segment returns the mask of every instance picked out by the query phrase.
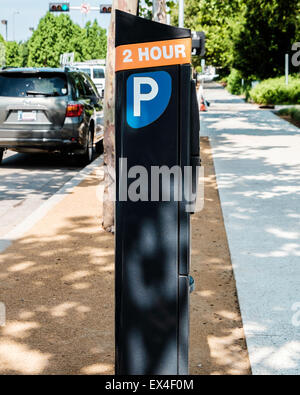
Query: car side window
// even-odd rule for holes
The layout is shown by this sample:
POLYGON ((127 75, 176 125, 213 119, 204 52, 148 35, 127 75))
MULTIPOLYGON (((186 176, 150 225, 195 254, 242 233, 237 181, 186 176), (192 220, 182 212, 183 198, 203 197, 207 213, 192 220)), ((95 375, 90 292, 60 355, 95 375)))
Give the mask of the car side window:
POLYGON ((96 94, 93 88, 88 79, 84 76, 81 77, 83 77, 84 87, 85 85, 86 96, 88 97, 92 97, 96 96, 96 94))
POLYGON ((81 78, 80 74, 74 73, 72 77, 73 77, 74 85, 75 90, 76 98, 84 98, 86 95, 83 82, 81 78))

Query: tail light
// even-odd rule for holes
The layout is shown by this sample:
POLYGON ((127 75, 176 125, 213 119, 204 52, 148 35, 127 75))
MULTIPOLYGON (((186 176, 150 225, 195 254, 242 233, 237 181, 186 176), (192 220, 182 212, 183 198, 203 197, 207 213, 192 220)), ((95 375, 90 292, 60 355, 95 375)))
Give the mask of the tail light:
POLYGON ((66 117, 80 117, 82 115, 84 107, 82 104, 68 104, 66 112, 66 117))

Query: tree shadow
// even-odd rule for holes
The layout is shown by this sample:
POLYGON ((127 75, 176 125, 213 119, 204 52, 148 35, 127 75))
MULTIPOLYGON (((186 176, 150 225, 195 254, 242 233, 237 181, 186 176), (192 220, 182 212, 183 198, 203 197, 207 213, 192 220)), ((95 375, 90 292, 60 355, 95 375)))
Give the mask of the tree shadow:
POLYGON ((90 177, 85 188, 83 183, 78 191, 78 199, 72 203, 69 197, 58 205, 38 224, 24 237, 14 242, 0 257, 0 301, 6 304, 7 316, 7 325, 0 329, 0 374, 113 374, 114 358, 114 300, 113 295, 114 243, 113 236, 99 230, 99 207, 97 207, 96 190, 100 180, 90 177))
MULTIPOLYGON (((298 374, 300 358, 299 329, 292 322, 297 313, 297 304, 300 300, 299 277, 300 236, 299 227, 300 187, 300 163, 299 159, 300 139, 300 132, 298 128, 279 118, 271 112, 259 110, 254 105, 244 104, 238 105, 228 104, 225 99, 223 104, 212 105, 211 112, 203 115, 202 130, 209 137, 212 146, 218 185, 234 271, 251 364, 254 374, 298 374)), ((208 93, 219 100, 218 91, 208 93)))
POLYGON ((190 350, 190 374, 211 375, 216 374, 221 375, 251 374, 246 344, 236 291, 235 283, 227 240, 214 172, 214 167, 208 138, 201 138, 201 157, 205 172, 205 205, 202 211, 192 216, 192 256, 191 273, 195 280, 196 288, 191 297, 191 327, 190 350))

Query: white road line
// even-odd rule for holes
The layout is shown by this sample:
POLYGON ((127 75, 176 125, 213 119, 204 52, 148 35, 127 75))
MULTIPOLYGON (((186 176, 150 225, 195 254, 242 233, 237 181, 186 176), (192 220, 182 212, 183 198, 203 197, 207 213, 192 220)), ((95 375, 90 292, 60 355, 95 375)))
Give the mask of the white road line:
POLYGON ((71 193, 75 187, 81 183, 88 175, 92 173, 95 169, 103 164, 103 159, 99 157, 93 162, 89 165, 83 169, 50 198, 44 203, 36 210, 23 221, 19 224, 12 230, 8 233, 0 238, 0 253, 7 249, 13 242, 21 237, 29 230, 40 220, 57 204, 64 199, 67 195, 71 193))

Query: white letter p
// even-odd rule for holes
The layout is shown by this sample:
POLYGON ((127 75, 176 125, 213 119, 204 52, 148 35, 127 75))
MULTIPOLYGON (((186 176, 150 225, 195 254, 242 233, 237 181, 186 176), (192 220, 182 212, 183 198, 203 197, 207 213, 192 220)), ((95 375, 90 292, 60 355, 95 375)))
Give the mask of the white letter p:
POLYGON ((134 116, 136 117, 140 117, 141 115, 141 102, 144 101, 150 101, 154 99, 157 95, 159 91, 158 85, 156 81, 152 78, 148 77, 134 77, 134 116), (151 88, 150 92, 145 94, 141 93, 141 85, 149 85, 151 88))

